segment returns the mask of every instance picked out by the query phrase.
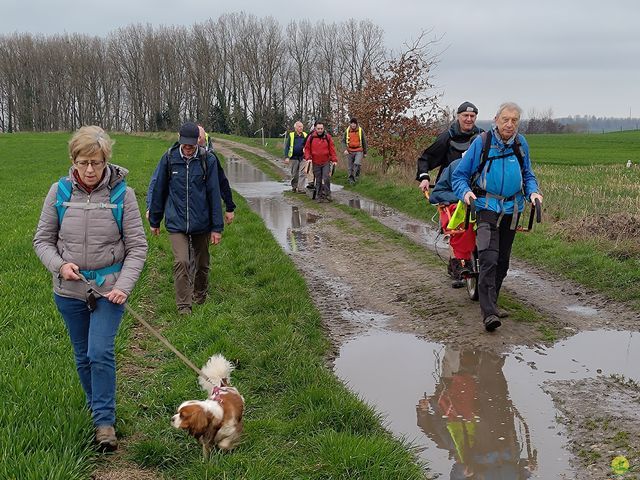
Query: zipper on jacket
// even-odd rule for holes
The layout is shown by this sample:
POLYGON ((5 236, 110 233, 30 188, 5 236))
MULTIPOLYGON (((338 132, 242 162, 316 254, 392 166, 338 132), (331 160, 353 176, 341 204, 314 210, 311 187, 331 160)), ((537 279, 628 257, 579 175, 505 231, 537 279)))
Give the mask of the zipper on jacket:
POLYGON ((189 179, 189 168, 190 160, 187 160, 186 165, 186 210, 187 208, 186 215, 186 232, 184 233, 189 233, 189 179))
MULTIPOLYGON (((89 209, 85 209, 84 212, 85 216, 84 221, 84 243, 83 247, 84 255, 84 262, 85 268, 89 264, 87 255, 88 235, 88 224, 89 220, 88 219, 89 209)), ((91 193, 87 193, 87 204, 90 204, 91 200, 91 193)))

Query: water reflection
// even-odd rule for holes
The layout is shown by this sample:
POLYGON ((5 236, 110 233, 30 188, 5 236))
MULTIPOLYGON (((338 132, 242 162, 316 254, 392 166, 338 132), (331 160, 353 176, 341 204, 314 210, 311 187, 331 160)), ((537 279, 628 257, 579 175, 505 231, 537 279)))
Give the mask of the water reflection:
POLYGON ((453 462, 449 475, 449 479, 503 479, 518 480, 530 478, 537 465, 537 451, 531 444, 528 424, 509 398, 507 382, 503 373, 505 358, 486 352, 460 351, 446 347, 440 368, 440 375, 433 394, 419 399, 417 406, 417 425, 439 448, 449 450, 449 459, 453 462))
POLYGON ((349 207, 362 210, 372 216, 381 217, 393 215, 393 210, 386 206, 363 198, 353 198, 348 200, 349 207))

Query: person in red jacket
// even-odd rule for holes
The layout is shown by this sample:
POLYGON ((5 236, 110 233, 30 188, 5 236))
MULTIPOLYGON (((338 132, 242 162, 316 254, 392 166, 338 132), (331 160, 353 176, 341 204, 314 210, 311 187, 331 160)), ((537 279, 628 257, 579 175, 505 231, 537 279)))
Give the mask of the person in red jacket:
POLYGON ((319 203, 330 201, 330 179, 332 171, 337 163, 337 157, 334 143, 331 135, 325 132, 323 121, 317 121, 314 126, 314 131, 309 136, 305 145, 304 152, 304 159, 312 161, 313 170, 315 181, 315 192, 314 196, 319 203))

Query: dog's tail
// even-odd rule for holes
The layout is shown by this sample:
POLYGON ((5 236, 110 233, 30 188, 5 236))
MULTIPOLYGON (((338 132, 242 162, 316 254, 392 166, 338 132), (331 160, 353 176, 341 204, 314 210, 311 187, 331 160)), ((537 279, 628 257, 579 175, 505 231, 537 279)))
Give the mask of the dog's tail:
POLYGON ((200 385, 203 390, 210 392, 215 387, 226 386, 229 382, 231 372, 235 369, 234 365, 221 354, 216 354, 211 357, 203 367, 202 372, 209 380, 205 379, 200 376, 198 379, 200 385))

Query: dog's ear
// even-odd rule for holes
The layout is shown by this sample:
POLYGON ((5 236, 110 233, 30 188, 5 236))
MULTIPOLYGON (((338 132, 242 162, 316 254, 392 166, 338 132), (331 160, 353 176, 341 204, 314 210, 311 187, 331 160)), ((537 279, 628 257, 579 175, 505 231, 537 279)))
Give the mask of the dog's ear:
POLYGON ((208 428, 212 418, 212 413, 205 411, 200 405, 186 405, 179 411, 181 422, 185 429, 192 435, 196 437, 199 437, 205 433, 208 428))

